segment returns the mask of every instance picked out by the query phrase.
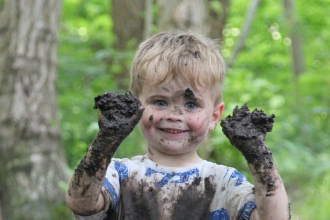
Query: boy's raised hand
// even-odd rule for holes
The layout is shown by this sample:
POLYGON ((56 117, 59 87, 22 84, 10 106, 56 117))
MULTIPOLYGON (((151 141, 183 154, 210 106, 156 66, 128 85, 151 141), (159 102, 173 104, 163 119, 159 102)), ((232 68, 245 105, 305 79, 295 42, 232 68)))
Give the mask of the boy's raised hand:
POLYGON ((96 97, 94 108, 98 110, 98 117, 99 131, 96 137, 90 146, 89 146, 85 155, 81 160, 76 169, 68 188, 66 198, 68 206, 74 213, 82 215, 89 215, 97 213, 104 209, 105 202, 105 198, 101 192, 106 171, 112 157, 122 141, 130 134, 142 116, 143 112, 140 101, 128 91, 126 94, 120 94, 115 92, 113 93, 105 93, 96 97))
POLYGON ((236 107, 233 112, 233 116, 229 116, 221 121, 222 130, 229 140, 231 144, 237 148, 245 157, 249 163, 253 163, 256 156, 263 156, 259 154, 264 154, 265 150, 265 146, 264 142, 266 133, 271 131, 273 126, 274 118, 276 116, 272 115, 268 116, 261 110, 256 109, 251 113, 246 103, 240 108, 236 107))
POLYGON ((121 94, 116 92, 108 92, 95 97, 95 103, 94 108, 98 110, 98 119, 99 131, 98 136, 107 139, 104 141, 109 141, 109 144, 114 141, 122 140, 128 136, 132 131, 142 116, 144 110, 141 106, 141 102, 133 95, 129 91, 125 94, 121 94))

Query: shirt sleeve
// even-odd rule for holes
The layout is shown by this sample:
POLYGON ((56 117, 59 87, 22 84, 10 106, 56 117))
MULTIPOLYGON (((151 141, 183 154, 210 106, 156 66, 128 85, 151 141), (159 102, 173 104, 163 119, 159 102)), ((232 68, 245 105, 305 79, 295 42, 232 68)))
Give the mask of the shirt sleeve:
POLYGON ((226 203, 228 214, 231 219, 248 220, 252 211, 255 207, 255 202, 254 189, 253 191, 254 186, 250 183, 248 181, 245 176, 235 169, 231 168, 228 168, 228 171, 225 177, 225 181, 223 182, 223 186, 226 191, 226 203))

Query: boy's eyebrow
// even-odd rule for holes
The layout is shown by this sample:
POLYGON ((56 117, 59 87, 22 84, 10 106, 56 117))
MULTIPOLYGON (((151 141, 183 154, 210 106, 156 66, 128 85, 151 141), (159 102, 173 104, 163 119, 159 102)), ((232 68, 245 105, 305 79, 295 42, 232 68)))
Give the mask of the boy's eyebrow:
POLYGON ((169 92, 169 89, 165 87, 160 87, 167 92, 169 92))
POLYGON ((156 99, 166 99, 166 96, 159 94, 152 94, 146 98, 146 101, 150 101, 149 102, 156 99))

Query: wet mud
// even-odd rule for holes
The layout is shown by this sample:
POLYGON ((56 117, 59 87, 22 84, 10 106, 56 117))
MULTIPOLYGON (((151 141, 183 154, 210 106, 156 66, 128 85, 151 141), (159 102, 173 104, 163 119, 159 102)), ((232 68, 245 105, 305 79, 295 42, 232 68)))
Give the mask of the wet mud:
POLYGON ((100 130, 98 134, 97 139, 110 143, 114 142, 121 141, 129 135, 132 131, 142 116, 143 110, 145 110, 141 108, 141 103, 138 98, 133 95, 129 91, 125 95, 115 92, 105 93, 94 98, 95 102, 94 108, 99 110, 99 116, 98 121, 100 130))
POLYGON ((267 196, 273 195, 272 191, 276 190, 275 182, 277 181, 273 173, 274 164, 271 152, 265 143, 265 139, 266 133, 272 131, 275 115, 267 115, 261 110, 254 109, 251 113, 246 103, 240 109, 237 105, 231 117, 230 115, 221 121, 222 130, 232 145, 236 147, 243 155, 249 164, 252 164, 256 170, 259 177, 259 180, 262 184, 267 186, 267 196))
POLYGON ((179 192, 178 196, 172 201, 167 198, 163 198, 162 189, 156 187, 152 184, 148 183, 143 180, 136 180, 133 176, 123 181, 122 185, 120 206, 122 206, 120 216, 114 216, 114 213, 110 210, 107 212, 108 216, 104 219, 116 219, 139 220, 145 220, 168 219, 179 220, 183 219, 198 220, 209 219, 209 208, 215 192, 215 186, 209 178, 203 178, 197 177, 193 183, 186 188, 179 187, 175 189, 179 192), (169 213, 164 208, 164 203, 172 203, 173 207, 169 213), (204 190, 200 193, 200 184, 204 185, 204 190))
POLYGON ((132 120, 132 125, 136 124, 142 116, 139 111, 141 106, 141 102, 133 95, 129 92, 123 95, 119 93, 115 92, 108 92, 110 93, 105 93, 98 96, 94 98, 95 103, 94 105, 94 109, 99 109, 102 115, 110 122, 108 125, 113 128, 120 128, 121 125, 126 124, 130 124, 132 120))
POLYGON ((187 88, 185 91, 184 96, 185 98, 190 99, 195 99, 195 96, 193 92, 190 88, 187 88))

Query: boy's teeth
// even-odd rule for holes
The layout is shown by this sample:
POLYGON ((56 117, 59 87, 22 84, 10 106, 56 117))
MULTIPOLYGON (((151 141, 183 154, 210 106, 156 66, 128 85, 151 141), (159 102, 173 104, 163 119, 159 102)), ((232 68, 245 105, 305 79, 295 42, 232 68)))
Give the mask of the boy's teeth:
POLYGON ((179 130, 165 129, 166 132, 175 134, 177 133, 181 133, 183 132, 179 130))

